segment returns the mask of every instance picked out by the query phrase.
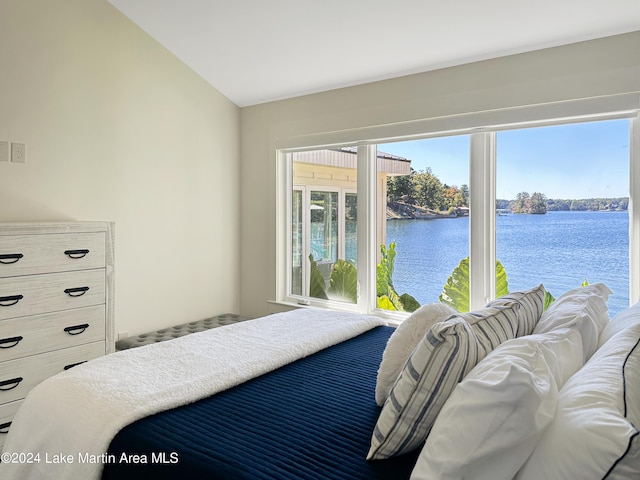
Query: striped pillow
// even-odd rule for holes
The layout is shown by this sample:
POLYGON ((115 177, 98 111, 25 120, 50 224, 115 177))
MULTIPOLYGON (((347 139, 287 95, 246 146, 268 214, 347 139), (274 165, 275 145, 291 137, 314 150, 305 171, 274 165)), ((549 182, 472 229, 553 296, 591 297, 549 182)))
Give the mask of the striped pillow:
MULTIPOLYGON (((510 293, 488 303, 486 307, 507 307, 514 302, 520 304, 520 310, 518 311, 519 329, 516 337, 531 334, 541 317, 544 309, 544 305, 545 291, 544 286, 541 284, 536 287, 527 290, 510 293)), ((475 323, 470 319, 464 318, 470 323, 475 323)), ((462 314, 471 316, 473 314, 462 314)))
POLYGON ((506 340, 530 334, 542 312, 545 289, 541 286, 521 294, 514 294, 512 299, 500 299, 492 306, 470 313, 458 314, 443 322, 434 325, 418 344, 406 363, 382 409, 372 436, 371 447, 367 456, 368 460, 383 459, 411 451, 423 443, 443 405, 455 387, 474 366, 491 351, 506 340))

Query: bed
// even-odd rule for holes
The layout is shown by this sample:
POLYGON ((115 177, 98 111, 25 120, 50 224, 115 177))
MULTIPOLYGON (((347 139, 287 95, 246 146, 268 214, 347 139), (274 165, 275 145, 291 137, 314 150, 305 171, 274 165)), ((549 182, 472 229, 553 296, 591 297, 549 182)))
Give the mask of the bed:
POLYGON ((640 305, 633 306, 610 321, 605 306, 610 291, 602 283, 567 292, 543 313, 543 286, 505 296, 474 312, 459 314, 438 304, 423 307, 397 328, 388 327, 382 319, 372 316, 307 309, 270 316, 108 355, 51 378, 32 390, 13 422, 0 465, 0 477, 12 479, 131 479, 135 478, 280 479, 459 479, 640 478, 640 448, 636 426, 640 421, 640 305))
POLYGON ((389 462, 366 462, 371 434, 379 413, 371 393, 375 387, 376 373, 382 352, 393 328, 380 326, 351 339, 194 404, 164 412, 129 425, 119 432, 111 443, 108 452, 118 459, 126 452, 137 452, 149 458, 156 452, 176 452, 176 464, 157 463, 138 467, 118 462, 105 465, 104 480, 140 478, 141 471, 158 479, 173 478, 242 479, 391 479, 408 478, 415 462, 415 454, 404 455, 389 462), (191 432, 188 436, 183 435, 185 427, 191 432))

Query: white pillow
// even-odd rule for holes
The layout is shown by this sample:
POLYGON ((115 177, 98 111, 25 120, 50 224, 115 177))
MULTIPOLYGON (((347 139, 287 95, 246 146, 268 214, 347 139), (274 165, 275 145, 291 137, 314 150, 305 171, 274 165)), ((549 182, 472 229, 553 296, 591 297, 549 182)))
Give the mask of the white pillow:
POLYGON ((488 354, 455 389, 441 410, 421 452, 411 476, 411 480, 448 480, 468 478, 480 480, 511 479, 529 457, 543 431, 551 422, 555 413, 558 391, 567 379, 583 365, 582 339, 576 327, 572 326, 544 334, 527 336, 507 341, 488 354))
POLYGON ((600 347, 616 334, 625 329, 633 325, 640 324, 640 302, 639 302, 617 314, 604 328, 600 335, 599 342, 599 347, 600 347))
POLYGON ((608 478, 606 480, 640 478, 640 373, 640 325, 633 325, 610 339, 595 353, 582 369, 569 379, 559 393, 558 407, 553 421, 540 439, 534 451, 516 477, 520 480, 608 478))
POLYGON ((553 302, 542 315, 532 333, 544 333, 560 327, 566 326, 575 322, 581 333, 583 341, 583 351, 585 355, 585 361, 589 359, 598 347, 598 340, 601 332, 609 322, 608 311, 606 303, 611 292, 607 286, 601 283, 590 285, 573 289, 565 293, 553 302))
POLYGON ((371 446, 367 456, 367 460, 384 459, 414 450, 422 445, 444 403, 455 387, 474 366, 491 351, 506 340, 530 334, 542 311, 544 288, 540 286, 525 292, 514 294, 512 300, 473 312, 455 314, 445 321, 434 324, 410 355, 384 404, 372 435, 371 446), (535 297, 536 301, 530 301, 531 296, 535 297))
POLYGON ((457 312, 454 308, 442 303, 436 303, 422 306, 401 323, 388 340, 377 375, 377 380, 375 394, 376 403, 381 407, 388 397, 391 390, 406 361, 418 343, 424 336, 434 323, 441 322, 457 312))

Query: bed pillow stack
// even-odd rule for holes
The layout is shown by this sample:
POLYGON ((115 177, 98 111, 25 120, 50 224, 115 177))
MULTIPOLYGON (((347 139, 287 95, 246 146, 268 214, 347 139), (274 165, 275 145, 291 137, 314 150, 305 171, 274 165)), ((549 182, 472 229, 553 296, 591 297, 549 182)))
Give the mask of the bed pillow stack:
POLYGON ((577 328, 573 326, 544 334, 530 335, 507 341, 490 353, 475 367, 455 389, 439 414, 421 452, 412 474, 412 480, 473 478, 479 480, 511 479, 528 458, 546 427, 550 424, 555 414, 559 390, 569 377, 583 366, 582 340, 577 328))
POLYGON ((541 285, 532 289, 507 295, 489 304, 486 308, 473 312, 453 315, 445 321, 434 324, 419 342, 407 360, 383 407, 373 433, 368 459, 382 459, 408 452, 422 445, 443 405, 455 387, 481 359, 505 341, 522 336, 531 334, 542 313, 544 304, 544 287, 541 285))
POLYGON ((640 478, 640 362, 640 324, 635 324, 620 331, 606 341, 579 372, 569 379, 559 393, 557 412, 552 422, 541 438, 532 454, 516 477, 521 480, 548 478, 592 478, 623 479, 640 478))
MULTIPOLYGON (((439 415, 420 455, 411 480, 420 480, 429 478, 448 479, 471 478, 478 479, 513 478, 532 453, 552 422, 565 385, 581 374, 581 369, 596 347, 598 334, 609 320, 606 304, 610 291, 602 283, 569 291, 545 311, 534 329, 534 334, 505 342, 484 358, 455 389, 439 415)), ((531 478, 591 478, 595 477, 546 472, 537 477, 533 468, 531 478)))

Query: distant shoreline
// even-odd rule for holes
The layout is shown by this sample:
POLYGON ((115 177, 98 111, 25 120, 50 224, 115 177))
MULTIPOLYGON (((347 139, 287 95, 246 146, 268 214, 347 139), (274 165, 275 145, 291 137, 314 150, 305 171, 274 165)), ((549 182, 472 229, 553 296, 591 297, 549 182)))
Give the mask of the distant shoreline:
MULTIPOLYGON (((547 211, 628 211, 629 197, 590 197, 592 198, 574 199, 547 199, 545 205, 547 211)), ((513 200, 497 199, 496 204, 498 210, 506 210, 511 209, 515 201, 513 200)))
MULTIPOLYGON (((626 212, 629 208, 629 197, 596 197, 592 198, 572 199, 547 199, 545 203, 546 211, 514 212, 513 207, 515 200, 508 200, 500 199, 496 200, 496 212, 500 215, 542 215, 548 212, 626 212)), ((467 206, 453 208, 449 211, 439 211, 399 201, 391 202, 387 202, 387 220, 395 219, 400 220, 433 220, 465 217, 469 215, 469 210, 467 206)))
MULTIPOLYGON (((524 213, 502 212, 497 212, 497 216, 512 216, 543 215, 550 213, 566 212, 567 213, 620 213, 629 211, 627 210, 550 210, 545 213, 524 213)), ((467 215, 461 216, 445 214, 443 214, 426 217, 396 216, 388 216, 386 220, 424 220, 447 219, 464 218, 469 216, 467 215)))

